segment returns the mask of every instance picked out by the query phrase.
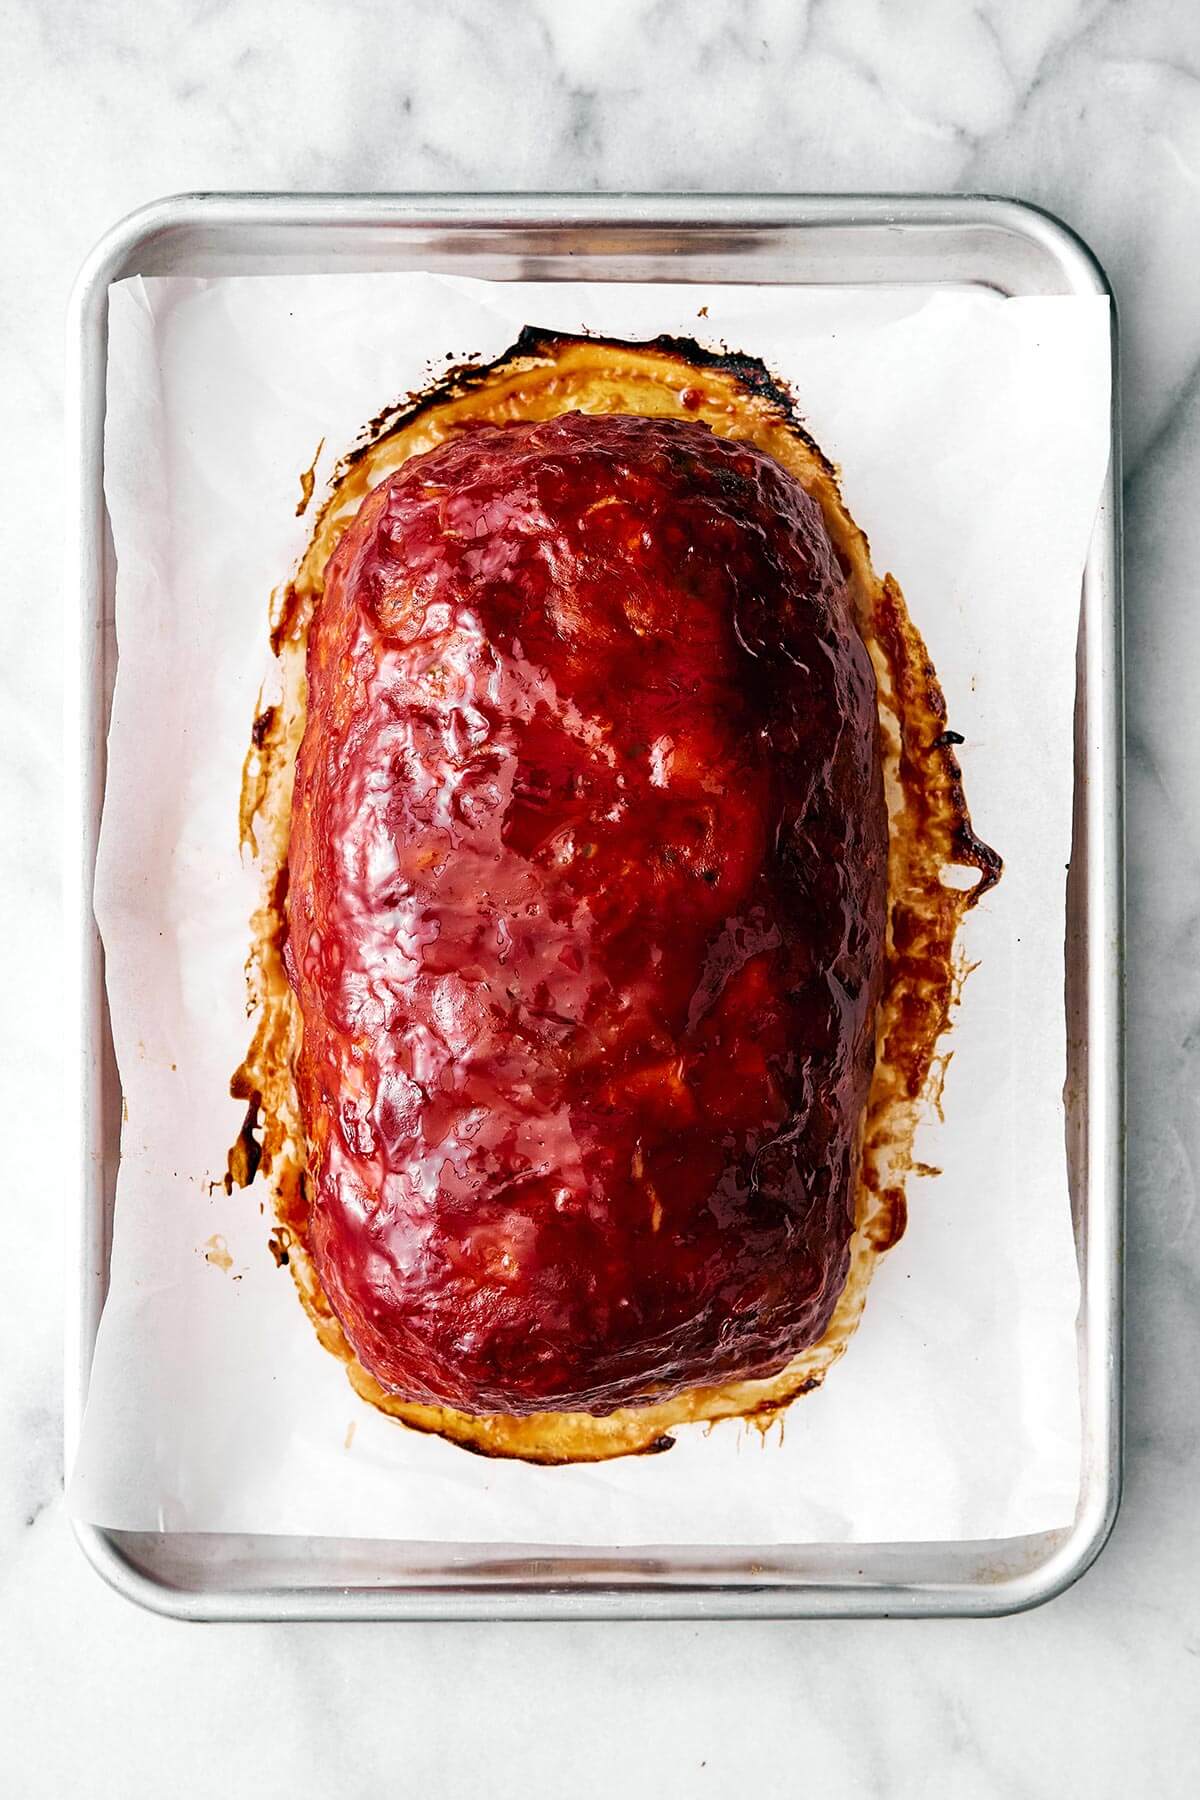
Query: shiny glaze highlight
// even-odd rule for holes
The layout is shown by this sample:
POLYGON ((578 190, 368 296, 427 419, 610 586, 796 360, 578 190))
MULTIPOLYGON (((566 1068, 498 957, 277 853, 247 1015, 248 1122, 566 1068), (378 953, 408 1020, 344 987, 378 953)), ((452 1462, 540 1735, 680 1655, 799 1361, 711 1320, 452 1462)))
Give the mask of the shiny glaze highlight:
POLYGON ((859 1126, 872 1071, 886 904, 887 833, 873 675, 816 502, 766 454, 686 420, 570 414, 538 424, 476 428, 406 465, 373 491, 336 549, 310 631, 308 722, 298 762, 291 841, 287 960, 304 1023, 297 1073, 314 1189, 308 1235, 322 1285, 361 1363, 391 1392, 469 1412, 595 1411, 779 1368, 822 1334, 846 1277, 859 1126))

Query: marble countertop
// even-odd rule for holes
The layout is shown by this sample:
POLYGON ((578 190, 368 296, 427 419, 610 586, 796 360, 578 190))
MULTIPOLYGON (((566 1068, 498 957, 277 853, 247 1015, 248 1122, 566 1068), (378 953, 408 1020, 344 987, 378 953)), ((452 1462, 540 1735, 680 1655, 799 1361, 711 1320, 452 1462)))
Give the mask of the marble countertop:
POLYGON ((5 1792, 17 1797, 415 1792, 434 1794, 783 1794, 807 1785, 839 1796, 1182 1795, 1200 1792, 1200 1446, 1200 1224, 1196 1209, 1200 1051, 1200 729, 1193 701, 1200 640, 1193 574, 1200 562, 1200 14, 1182 0, 754 0, 418 1, 259 0, 16 2, 6 12, 0 159, 8 251, 0 271, 0 339, 4 354, 0 766, 7 853, 0 864, 0 919, 8 952, 1 1030, 8 1157, 0 1206, 11 1281, 0 1327, 0 1716, 5 1792), (157 195, 193 189, 475 188, 995 191, 1027 196, 1063 215, 1091 242, 1114 280, 1123 328, 1127 531, 1130 1087, 1128 1469, 1124 1507, 1111 1543, 1083 1582, 1043 1610, 999 1622, 585 1626, 187 1627, 143 1614, 102 1587, 72 1543, 61 1496, 61 1211, 74 1174, 53 1156, 59 1112, 58 882, 62 315, 70 280, 90 244, 121 214, 157 195))

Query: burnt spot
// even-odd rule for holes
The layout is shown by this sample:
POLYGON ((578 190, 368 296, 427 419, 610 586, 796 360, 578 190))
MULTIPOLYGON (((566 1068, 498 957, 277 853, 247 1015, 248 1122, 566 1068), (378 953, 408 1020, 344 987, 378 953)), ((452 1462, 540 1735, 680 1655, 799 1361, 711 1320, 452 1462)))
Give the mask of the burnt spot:
POLYGON ((230 1083, 231 1097, 248 1100, 245 1117, 237 1136, 227 1155, 227 1168, 223 1183, 226 1193, 232 1195, 234 1188, 245 1189, 253 1183, 262 1160, 262 1146, 256 1134, 260 1126, 262 1106, 262 1095, 260 1090, 252 1085, 243 1065, 235 1074, 230 1083))
POLYGON ((292 1242, 291 1234, 286 1226, 277 1223, 268 1239, 268 1247, 273 1257, 277 1267, 289 1267, 292 1242))
POLYGON ((255 718, 252 728, 252 742, 257 749, 262 750, 278 723, 279 708, 273 705, 268 707, 255 718))

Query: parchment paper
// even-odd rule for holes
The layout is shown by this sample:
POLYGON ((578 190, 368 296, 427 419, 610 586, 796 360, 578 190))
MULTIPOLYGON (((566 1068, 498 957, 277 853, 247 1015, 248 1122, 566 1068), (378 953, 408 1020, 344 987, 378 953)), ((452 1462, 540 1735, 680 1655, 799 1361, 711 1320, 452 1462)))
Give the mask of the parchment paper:
POLYGON ((105 476, 116 551, 119 658, 96 900, 126 1110, 110 1277, 70 1502, 76 1515, 109 1527, 599 1545, 974 1539, 1042 1531, 1071 1521, 1079 1492, 1077 1277, 1064 1156, 1064 884, 1070 848, 1074 655, 1082 571, 1107 457, 1110 371, 1105 301, 1008 299, 981 292, 502 284, 421 275, 126 281, 112 291, 105 476), (964 947, 976 962, 954 1032, 943 1123, 929 1122, 917 1152, 943 1174, 910 1183, 908 1233, 877 1271, 859 1334, 823 1389, 792 1406, 782 1443, 736 1425, 682 1430, 671 1453, 592 1467, 545 1469, 488 1461, 396 1426, 356 1399, 269 1253, 262 1192, 214 1188, 242 1114, 227 1085, 248 1043, 243 966, 256 877, 238 858, 236 812, 242 762, 267 660, 266 606, 306 543, 297 479, 323 438, 315 495, 365 422, 451 357, 498 354, 526 323, 639 336, 674 330, 761 356, 793 385, 814 437, 841 468, 849 507, 870 537, 877 569, 896 572, 944 682, 977 828, 1007 859, 1004 881, 969 918, 964 947))

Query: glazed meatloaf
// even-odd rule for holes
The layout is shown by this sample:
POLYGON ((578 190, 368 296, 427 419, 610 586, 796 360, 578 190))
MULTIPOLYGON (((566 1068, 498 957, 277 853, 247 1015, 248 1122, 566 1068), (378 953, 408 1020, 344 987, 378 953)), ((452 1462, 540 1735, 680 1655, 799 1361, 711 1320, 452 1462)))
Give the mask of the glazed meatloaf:
POLYGON ((362 1365, 391 1393, 469 1413, 606 1412, 694 1387, 773 1373, 822 1335, 846 1278, 863 1112, 875 1059, 875 1013, 883 974, 888 839, 874 677, 817 504, 769 455, 689 419, 569 413, 540 423, 475 426, 406 464, 371 491, 331 559, 308 639, 308 718, 296 769, 285 958, 303 1026, 296 1078, 309 1151, 310 1246, 324 1291, 362 1365))

